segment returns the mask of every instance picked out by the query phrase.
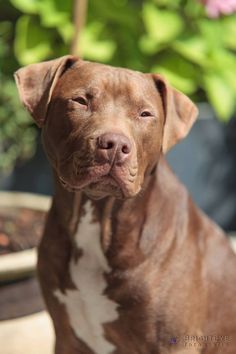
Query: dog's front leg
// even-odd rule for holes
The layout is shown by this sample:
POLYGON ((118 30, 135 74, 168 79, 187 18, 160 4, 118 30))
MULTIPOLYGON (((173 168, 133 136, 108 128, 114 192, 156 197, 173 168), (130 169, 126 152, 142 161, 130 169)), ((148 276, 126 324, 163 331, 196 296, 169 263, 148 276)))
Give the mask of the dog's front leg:
POLYGON ((56 200, 54 200, 48 215, 43 236, 38 253, 38 275, 45 303, 52 319, 55 331, 56 338, 55 349, 55 354, 90 354, 91 352, 86 346, 75 337, 70 325, 67 313, 63 304, 60 303, 56 295, 58 290, 64 293, 65 289, 73 289, 73 284, 70 278, 69 269, 69 264, 71 257, 72 248, 71 246, 73 230, 73 210, 72 206, 67 208, 68 216, 65 211, 64 215, 59 214, 56 200))

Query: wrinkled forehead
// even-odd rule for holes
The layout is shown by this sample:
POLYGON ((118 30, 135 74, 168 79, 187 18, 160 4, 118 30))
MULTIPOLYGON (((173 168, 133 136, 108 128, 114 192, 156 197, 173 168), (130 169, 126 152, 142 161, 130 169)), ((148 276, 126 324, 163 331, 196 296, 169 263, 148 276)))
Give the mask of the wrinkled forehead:
POLYGON ((112 96, 116 98, 123 97, 133 99, 138 99, 141 97, 146 98, 150 98, 151 95, 157 95, 154 83, 151 76, 143 73, 121 68, 117 68, 106 65, 82 61, 77 63, 64 74, 62 79, 59 82, 57 86, 57 93, 62 94, 65 98, 69 97, 73 94, 83 94, 90 95, 93 97, 98 97, 101 95, 112 96))

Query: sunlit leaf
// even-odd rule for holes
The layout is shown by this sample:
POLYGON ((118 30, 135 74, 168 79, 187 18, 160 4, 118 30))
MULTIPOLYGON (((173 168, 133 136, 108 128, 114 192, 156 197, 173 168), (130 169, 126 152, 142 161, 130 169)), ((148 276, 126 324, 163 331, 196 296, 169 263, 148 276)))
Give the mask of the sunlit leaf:
POLYGON ((158 72, 162 74, 167 77, 172 85, 179 90, 184 92, 186 94, 190 95, 194 93, 197 89, 198 84, 197 81, 197 77, 195 69, 193 65, 184 59, 174 53, 169 52, 168 54, 162 56, 162 57, 158 62, 151 70, 153 72, 158 72))
POLYGON ((208 49, 209 50, 214 49, 212 50, 217 49, 222 46, 223 40, 223 35, 224 29, 222 25, 222 22, 218 20, 212 21, 207 20, 209 19, 201 19, 203 20, 198 20, 198 26, 200 30, 200 33, 202 37, 206 41, 208 49))
POLYGON ((199 36, 192 36, 184 40, 179 40, 174 42, 172 46, 177 52, 192 62, 202 66, 206 66, 209 64, 208 51, 209 47, 208 49, 207 41, 203 38, 199 36))
POLYGON ((43 60, 49 56, 52 50, 49 39, 50 39, 50 33, 45 29, 40 26, 32 17, 27 16, 23 16, 18 19, 16 29, 16 33, 14 46, 15 52, 19 62, 23 65, 25 65, 39 61, 43 60))
POLYGON ((160 73, 161 74, 166 77, 172 86, 188 95, 193 94, 196 89, 196 85, 193 80, 185 78, 170 70, 164 67, 158 66, 153 68, 152 67, 152 72, 160 73))
POLYGON ((162 47, 161 45, 157 43, 157 41, 150 36, 146 35, 143 35, 140 39, 139 44, 140 48, 144 54, 152 55, 153 54, 157 53, 162 47))
POLYGON ((152 4, 148 3, 144 3, 143 10, 143 18, 144 24, 148 34, 158 43, 162 44, 163 43, 167 43, 173 40, 182 32, 183 28, 183 23, 181 17, 176 12, 172 12, 167 10, 158 9, 157 7, 152 4))
POLYGON ((222 34, 224 42, 226 45, 228 47, 232 49, 236 50, 236 15, 234 14, 235 15, 225 17, 223 20, 223 29, 222 34))
POLYGON ((40 1, 38 0, 10 0, 11 3, 18 9, 24 13, 31 14, 36 14, 38 10, 38 6, 40 1))
POLYGON ((99 0, 101 1, 89 1, 89 15, 92 11, 95 21, 101 18, 103 19, 103 22, 107 22, 112 25, 120 25, 121 31, 127 28, 130 30, 135 30, 135 31, 139 30, 138 26, 140 25, 139 20, 139 11, 138 13, 139 8, 137 4, 133 5, 131 1, 123 1, 119 0, 115 1, 99 0))
POLYGON ((66 44, 70 44, 71 41, 73 37, 74 31, 74 27, 72 23, 68 22, 63 25, 64 26, 59 26, 57 29, 63 40, 66 44))
POLYGON ((113 41, 105 40, 99 40, 99 36, 103 29, 103 25, 98 22, 88 26, 83 30, 79 39, 78 48, 80 48, 80 53, 86 58, 91 60, 95 60, 99 61, 106 62, 110 59, 114 53, 116 47, 113 41))
POLYGON ((208 98, 210 102, 214 108, 219 117, 220 118, 225 121, 229 119, 232 115, 234 111, 236 101, 235 96, 231 88, 227 83, 225 79, 215 74, 206 74, 204 78, 204 84, 208 98))
POLYGON ((47 27, 54 27, 63 26, 68 24, 68 22, 71 22, 72 1, 58 0, 41 0, 38 7, 40 16, 42 21, 42 24, 47 27))

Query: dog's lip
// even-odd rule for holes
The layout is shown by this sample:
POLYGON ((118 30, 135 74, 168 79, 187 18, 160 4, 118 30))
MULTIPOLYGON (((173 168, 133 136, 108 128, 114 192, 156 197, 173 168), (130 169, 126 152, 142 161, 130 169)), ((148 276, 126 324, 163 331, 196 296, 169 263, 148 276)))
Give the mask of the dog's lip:
POLYGON ((70 191, 74 192, 83 190, 83 189, 91 184, 99 183, 100 182, 103 184, 111 184, 115 185, 120 188, 121 191, 124 197, 129 194, 126 185, 122 180, 121 178, 116 177, 116 175, 111 173, 106 174, 91 178, 87 178, 84 182, 77 185, 75 184, 71 184, 65 180, 62 176, 59 176, 60 181, 64 188, 65 188, 70 191))
POLYGON ((94 176, 88 177, 82 182, 78 184, 72 184, 67 181, 64 177, 60 176, 59 177, 60 181, 64 187, 70 190, 75 191, 79 191, 86 187, 87 186, 92 183, 103 182, 107 183, 118 184, 117 182, 110 173, 105 173, 97 176, 94 176))
POLYGON ((98 181, 98 180, 102 177, 100 176, 96 178, 91 178, 87 179, 82 183, 78 184, 80 185, 71 184, 64 179, 63 177, 59 176, 59 178, 61 182, 64 187, 73 191, 79 191, 83 189, 85 187, 91 183, 94 183, 98 181))
MULTIPOLYGON (((111 175, 113 179, 120 188, 122 192, 123 196, 124 197, 128 197, 130 194, 130 192, 128 188, 127 187, 127 182, 124 181, 119 175, 120 174, 114 173, 112 170, 111 175)), ((129 177, 128 182, 129 183, 133 183, 134 181, 133 177, 131 180, 129 177)))
POLYGON ((129 189, 127 185, 134 182, 136 174, 131 174, 130 169, 129 169, 129 176, 127 181, 125 181, 120 174, 116 169, 116 166, 104 165, 101 172, 101 170, 96 173, 92 168, 88 170, 87 169, 87 173, 81 181, 77 183, 72 184, 65 178, 61 175, 59 175, 60 182, 64 187, 70 191, 80 191, 82 190, 91 184, 101 183, 103 184, 110 184, 115 185, 119 187, 124 197, 129 195, 129 189))

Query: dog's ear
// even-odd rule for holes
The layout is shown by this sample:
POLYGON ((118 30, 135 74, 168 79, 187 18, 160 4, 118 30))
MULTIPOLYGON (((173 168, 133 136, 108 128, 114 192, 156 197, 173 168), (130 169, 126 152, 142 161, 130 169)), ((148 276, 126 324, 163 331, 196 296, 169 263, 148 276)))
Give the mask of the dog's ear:
POLYGON ((15 72, 14 77, 16 81, 17 86, 20 98, 23 104, 27 109, 30 113, 36 122, 39 127, 42 127, 45 121, 46 116, 49 102, 54 88, 56 84, 58 79, 62 76, 64 72, 72 66, 80 58, 68 55, 57 59, 34 64, 32 64, 22 68, 15 72))
POLYGON ((162 99, 164 112, 165 116, 165 121, 163 139, 162 147, 164 154, 174 145, 179 141, 183 139, 188 133, 196 119, 198 114, 198 110, 194 103, 186 96, 182 93, 171 87, 165 79, 159 74, 154 75, 155 84, 160 94, 162 99))

